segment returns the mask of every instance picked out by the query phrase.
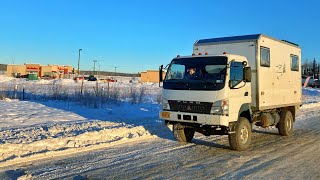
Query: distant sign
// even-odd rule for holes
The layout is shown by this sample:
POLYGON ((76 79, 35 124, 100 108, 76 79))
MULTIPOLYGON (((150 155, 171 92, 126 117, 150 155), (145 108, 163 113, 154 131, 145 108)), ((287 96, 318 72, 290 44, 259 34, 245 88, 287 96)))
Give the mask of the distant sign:
POLYGON ((39 71, 39 67, 38 67, 28 66, 30 67, 26 67, 27 71, 39 71))

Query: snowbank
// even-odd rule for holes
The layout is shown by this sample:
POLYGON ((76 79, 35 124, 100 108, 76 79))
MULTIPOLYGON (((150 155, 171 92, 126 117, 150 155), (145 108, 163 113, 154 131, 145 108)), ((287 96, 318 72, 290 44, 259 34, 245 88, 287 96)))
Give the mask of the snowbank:
POLYGON ((85 118, 75 113, 70 112, 55 108, 51 108, 42 104, 33 102, 13 100, 6 98, 0 102, 0 129, 2 128, 11 127, 26 126, 44 123, 55 122, 59 122, 80 121, 85 120, 85 118))
POLYGON ((303 104, 301 108, 302 109, 308 109, 313 108, 320 107, 320 102, 314 102, 316 103, 303 104))
POLYGON ((2 162, 19 157, 24 157, 40 153, 55 151, 60 151, 72 148, 78 148, 101 144, 109 144, 115 142, 124 141, 129 139, 147 137, 151 137, 151 134, 141 126, 136 127, 117 123, 103 122, 85 122, 87 123, 73 124, 67 124, 47 126, 39 126, 30 130, 18 130, 20 131, 9 130, 1 133, 4 135, 4 144, 0 144, 0 162, 2 162))
POLYGON ((27 157, 48 152, 58 152, 75 148, 82 148, 90 146, 95 146, 130 141, 135 139, 152 138, 148 128, 159 129, 158 125, 159 123, 153 120, 158 116, 159 107, 157 104, 145 105, 140 104, 136 105, 128 103, 122 104, 110 104, 107 108, 99 109, 92 109, 83 107, 75 104, 56 101, 38 102, 34 102, 5 99, 0 102, 0 162, 7 162, 10 160, 15 160, 20 157, 27 157))
POLYGON ((303 104, 315 103, 320 102, 320 89, 312 88, 303 88, 302 91, 303 96, 302 98, 303 104))

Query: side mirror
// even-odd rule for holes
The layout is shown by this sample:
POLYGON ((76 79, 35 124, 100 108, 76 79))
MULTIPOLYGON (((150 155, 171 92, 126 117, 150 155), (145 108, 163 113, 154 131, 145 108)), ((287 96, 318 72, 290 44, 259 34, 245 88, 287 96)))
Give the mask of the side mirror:
POLYGON ((162 82, 163 82, 163 66, 162 64, 159 68, 159 83, 162 82))
POLYGON ((162 82, 163 80, 163 66, 162 64, 159 68, 159 82, 162 82))
POLYGON ((251 71, 251 67, 245 67, 244 70, 244 78, 245 82, 251 82, 251 75, 252 77, 251 71))

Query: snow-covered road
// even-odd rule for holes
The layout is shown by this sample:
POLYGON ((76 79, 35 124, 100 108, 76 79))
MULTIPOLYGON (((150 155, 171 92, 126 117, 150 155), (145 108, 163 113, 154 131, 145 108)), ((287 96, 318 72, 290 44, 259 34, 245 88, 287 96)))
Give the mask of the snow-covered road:
POLYGON ((1 179, 8 177, 17 177, 22 176, 27 178, 42 179, 51 179, 60 178, 73 179, 77 178, 102 179, 174 179, 178 178, 187 179, 209 179, 213 178, 230 179, 252 178, 265 179, 320 179, 320 173, 319 169, 320 163, 320 114, 319 109, 320 103, 304 105, 295 124, 294 136, 286 137, 279 136, 276 129, 260 129, 256 128, 253 134, 253 143, 250 150, 243 152, 238 152, 230 150, 228 144, 227 136, 217 136, 205 137, 198 134, 193 142, 188 144, 182 144, 173 140, 169 130, 158 138, 145 139, 94 150, 60 157, 50 158, 40 160, 7 167, 0 174, 1 179))

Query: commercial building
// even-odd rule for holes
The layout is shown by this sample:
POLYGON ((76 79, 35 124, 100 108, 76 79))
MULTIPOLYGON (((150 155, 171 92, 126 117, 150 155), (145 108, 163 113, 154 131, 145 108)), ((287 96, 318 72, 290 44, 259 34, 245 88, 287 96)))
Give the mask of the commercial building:
MULTIPOLYGON (((157 70, 148 70, 144 72, 141 72, 141 82, 147 82, 158 83, 159 81, 159 71, 157 70)), ((165 72, 163 72, 163 79, 165 76, 165 72)))
POLYGON ((27 74, 26 71, 26 65, 7 65, 6 76, 9 77, 18 77, 25 76, 27 74))
POLYGON ((40 76, 43 77, 48 77, 57 78, 58 76, 57 71, 58 73, 58 66, 54 65, 48 65, 46 66, 41 66, 40 76))
POLYGON ((70 78, 72 73, 72 67, 70 66, 49 65, 31 64, 25 64, 23 65, 7 65, 7 70, 6 75, 9 77, 24 77, 28 76, 29 79, 38 79, 38 77, 55 78, 70 78))
POLYGON ((37 80, 40 74, 40 64, 26 64, 26 72, 28 75, 28 79, 33 80, 37 80))

